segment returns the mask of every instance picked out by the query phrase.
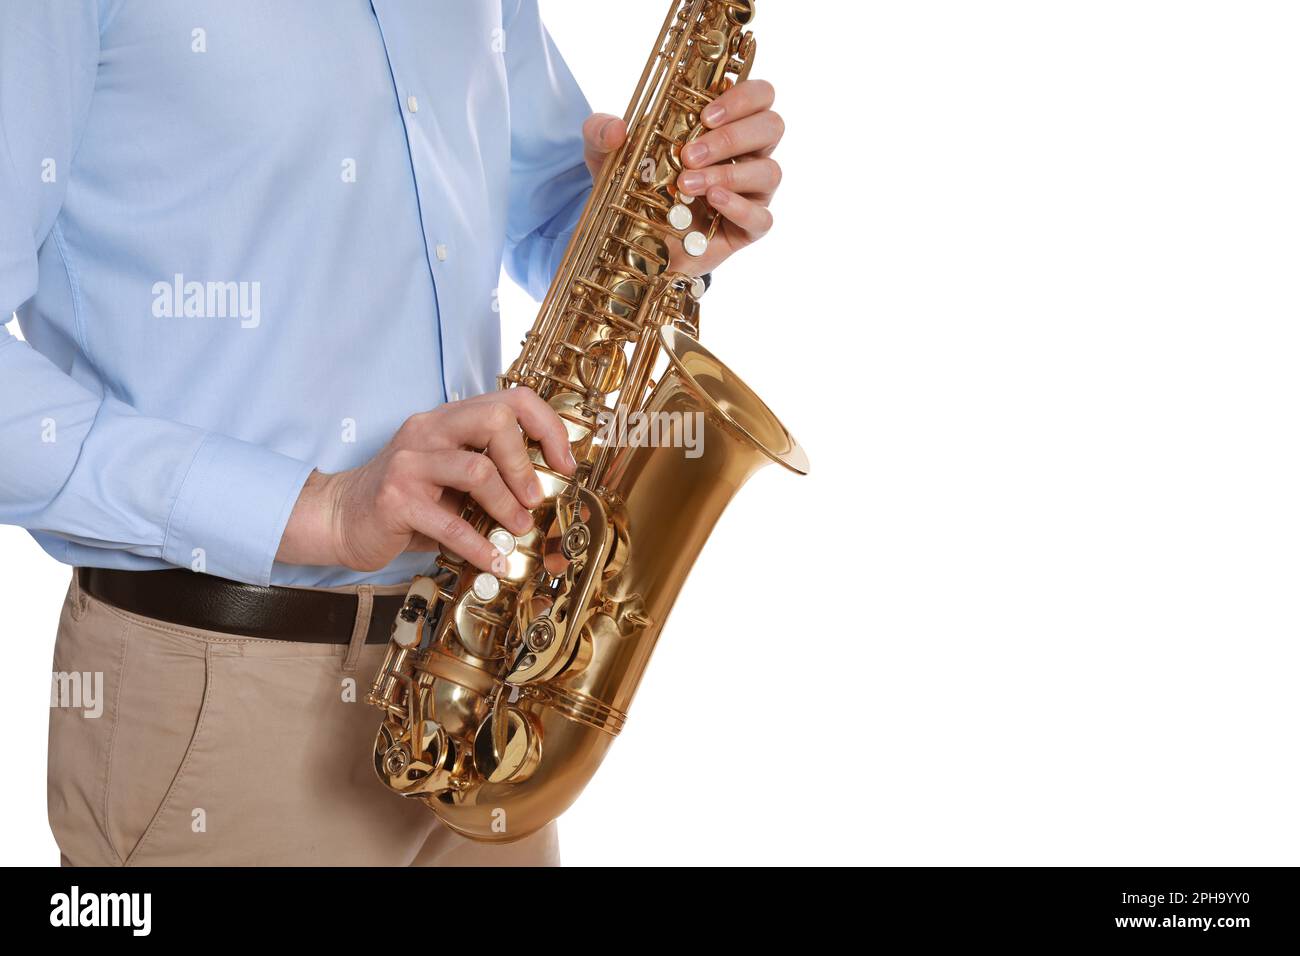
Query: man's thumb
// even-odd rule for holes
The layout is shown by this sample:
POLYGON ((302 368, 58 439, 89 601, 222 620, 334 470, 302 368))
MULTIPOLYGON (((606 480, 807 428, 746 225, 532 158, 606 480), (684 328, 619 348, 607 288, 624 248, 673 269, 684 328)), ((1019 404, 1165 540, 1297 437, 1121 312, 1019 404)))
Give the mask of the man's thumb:
POLYGON ((626 135, 626 126, 620 118, 609 114, 595 113, 586 120, 583 127, 583 134, 585 157, 594 174, 607 154, 621 145, 626 135))

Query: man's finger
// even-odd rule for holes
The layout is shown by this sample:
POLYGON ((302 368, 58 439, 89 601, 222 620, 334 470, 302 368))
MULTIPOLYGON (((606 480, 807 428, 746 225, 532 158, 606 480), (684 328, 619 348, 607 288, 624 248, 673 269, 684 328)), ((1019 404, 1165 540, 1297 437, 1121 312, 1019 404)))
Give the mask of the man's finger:
POLYGON ((407 524, 422 536, 437 542, 441 548, 463 557, 484 571, 504 573, 506 565, 499 551, 467 522, 443 504, 430 501, 413 500, 406 516, 407 524))
POLYGON ((701 114, 701 118, 705 125, 711 128, 716 128, 727 122, 734 121, 771 108, 775 100, 775 90, 771 83, 763 80, 748 80, 738 84, 715 99, 701 114))
POLYGON ((457 403, 443 407, 437 432, 444 448, 485 449, 514 494, 528 508, 535 508, 542 502, 543 490, 526 450, 525 442, 513 407, 501 400, 457 403))
POLYGON ((710 187, 719 186, 761 202, 769 200, 781 182, 782 172, 778 163, 770 158, 720 164, 699 170, 687 170, 678 178, 678 186, 685 194, 695 196, 704 194, 710 187))
POLYGON ((532 517, 507 486, 493 462, 486 456, 467 451, 457 450, 432 453, 427 456, 425 478, 433 484, 466 492, 483 507, 486 512, 508 530, 517 535, 525 534, 533 527, 532 517))
POLYGON ((761 204, 736 194, 721 187, 712 187, 707 194, 707 201, 718 213, 744 231, 753 239, 758 239, 771 230, 773 223, 773 217, 770 211, 761 204))
POLYGON ((698 169, 747 154, 754 153, 765 157, 777 146, 785 131, 784 121, 777 113, 768 110, 726 124, 703 135, 682 149, 681 155, 684 165, 693 169, 698 169))
POLYGON ((596 113, 589 117, 583 125, 584 159, 595 177, 608 154, 619 147, 626 137, 626 126, 620 118, 607 114, 596 113))
POLYGON ((514 411, 520 425, 526 433, 540 443, 546 460, 549 466, 560 473, 571 476, 577 470, 568 439, 568 433, 562 421, 551 407, 529 388, 518 387, 472 399, 468 403, 497 401, 507 403, 514 411))

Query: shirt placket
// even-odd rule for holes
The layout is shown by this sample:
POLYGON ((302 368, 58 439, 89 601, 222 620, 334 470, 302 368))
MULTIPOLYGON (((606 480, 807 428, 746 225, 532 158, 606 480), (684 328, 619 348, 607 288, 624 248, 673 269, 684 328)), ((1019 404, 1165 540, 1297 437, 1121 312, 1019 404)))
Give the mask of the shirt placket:
POLYGON ((417 71, 405 69, 400 50, 394 56, 394 45, 389 42, 390 30, 401 29, 401 15, 391 11, 386 0, 370 0, 376 18, 405 132, 405 138, 420 221, 426 261, 433 287, 443 401, 458 401, 465 397, 458 388, 450 388, 446 357, 447 324, 442 320, 446 309, 451 307, 449 289, 451 282, 440 283, 439 278, 451 257, 450 244, 438 236, 436 214, 438 192, 442 188, 437 171, 428 167, 427 157, 431 155, 427 125, 437 121, 431 90, 421 89, 417 71))

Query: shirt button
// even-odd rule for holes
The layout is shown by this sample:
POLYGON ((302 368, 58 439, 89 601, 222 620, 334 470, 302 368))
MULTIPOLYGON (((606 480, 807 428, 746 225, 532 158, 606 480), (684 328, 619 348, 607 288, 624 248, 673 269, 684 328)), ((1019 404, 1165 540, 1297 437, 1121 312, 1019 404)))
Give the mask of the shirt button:
POLYGON ((418 112, 419 104, 415 95, 409 95, 406 102, 409 112, 414 113, 418 112))
POLYGON ((441 243, 436 245, 435 250, 435 255, 439 261, 446 261, 448 257, 448 249, 446 245, 441 243))
POLYGON ((461 400, 461 397, 459 391, 455 391, 453 390, 450 394, 450 398, 452 402, 457 402, 461 400))

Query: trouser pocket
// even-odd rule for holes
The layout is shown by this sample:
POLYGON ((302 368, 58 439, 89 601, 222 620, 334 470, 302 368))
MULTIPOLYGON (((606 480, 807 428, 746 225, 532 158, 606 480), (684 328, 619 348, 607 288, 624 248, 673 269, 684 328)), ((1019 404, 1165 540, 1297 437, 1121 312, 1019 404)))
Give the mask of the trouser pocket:
POLYGON ((386 647, 281 642, 181 628, 126 613, 89 598, 77 620, 65 611, 57 644, 56 666, 102 672, 101 715, 88 719, 63 710, 52 712, 50 746, 51 825, 66 859, 77 865, 405 865, 415 860, 433 833, 451 839, 423 805, 395 797, 375 777, 373 747, 380 716, 365 703, 366 684, 382 659, 386 647))
POLYGON ((49 736, 48 791, 50 825, 66 862, 75 865, 118 865, 127 861, 164 803, 184 762, 198 727, 208 689, 205 643, 166 631, 147 632, 127 616, 78 593, 74 585, 65 604, 57 639, 52 676, 49 736))

